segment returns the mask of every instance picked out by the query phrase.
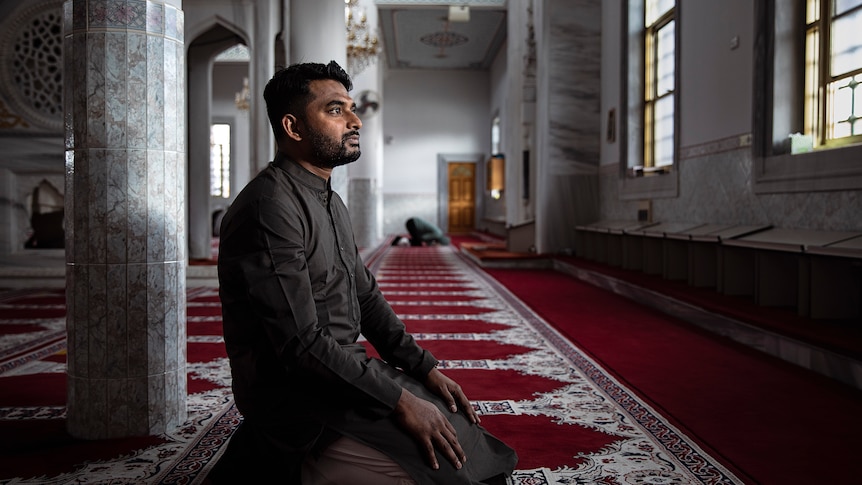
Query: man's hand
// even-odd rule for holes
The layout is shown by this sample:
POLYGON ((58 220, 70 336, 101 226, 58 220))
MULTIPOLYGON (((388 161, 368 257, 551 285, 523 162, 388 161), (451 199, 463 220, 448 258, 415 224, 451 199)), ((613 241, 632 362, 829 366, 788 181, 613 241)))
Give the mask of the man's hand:
POLYGON ((435 448, 457 469, 461 469, 463 463, 467 458, 457 438, 454 428, 433 403, 417 397, 407 390, 402 388, 402 393, 394 412, 395 421, 412 435, 426 453, 426 458, 430 466, 434 469, 439 469, 439 464, 435 454, 435 448))
POLYGON ((445 375, 435 367, 431 371, 426 378, 424 383, 425 387, 440 397, 446 402, 447 406, 453 413, 458 411, 459 404, 473 424, 479 424, 481 421, 459 384, 445 375))

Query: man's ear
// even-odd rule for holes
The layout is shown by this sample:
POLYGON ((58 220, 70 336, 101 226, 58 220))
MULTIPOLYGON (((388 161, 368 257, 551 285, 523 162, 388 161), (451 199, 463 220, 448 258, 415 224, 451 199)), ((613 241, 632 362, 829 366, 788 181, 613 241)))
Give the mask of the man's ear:
POLYGON ((299 131, 298 125, 299 121, 294 115, 290 114, 286 114, 282 119, 282 125, 284 130, 288 137, 296 141, 302 141, 302 136, 299 131))

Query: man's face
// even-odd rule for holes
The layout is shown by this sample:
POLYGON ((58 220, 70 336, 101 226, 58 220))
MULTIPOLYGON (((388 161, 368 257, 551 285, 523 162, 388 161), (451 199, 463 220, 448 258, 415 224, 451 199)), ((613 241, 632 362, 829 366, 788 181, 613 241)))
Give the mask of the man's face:
POLYGON ((307 105, 305 120, 307 133, 303 133, 311 145, 312 162, 323 168, 332 168, 354 162, 360 157, 359 129, 363 126, 355 111, 356 105, 342 84, 334 80, 314 80, 309 85, 313 100, 307 105))

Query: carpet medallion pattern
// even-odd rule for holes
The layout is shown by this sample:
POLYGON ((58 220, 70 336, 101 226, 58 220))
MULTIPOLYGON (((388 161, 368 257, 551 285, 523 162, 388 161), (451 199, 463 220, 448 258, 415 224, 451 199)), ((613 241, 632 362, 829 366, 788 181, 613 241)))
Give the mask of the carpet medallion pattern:
POLYGON ((382 261, 376 272, 383 292, 417 340, 441 359, 441 368, 460 383, 474 403, 488 429, 516 449, 521 459, 513 483, 524 485, 553 484, 733 484, 741 481, 565 338, 488 275, 450 248, 412 248, 395 251, 382 261), (455 359, 470 352, 466 347, 480 347, 493 358, 455 359), (448 326, 447 333, 432 332, 435 325, 448 326), (460 333, 450 322, 468 322, 460 333), (507 351, 497 352, 487 343, 493 343, 507 351))
POLYGON ((241 418, 234 405, 230 388, 230 375, 221 332, 220 307, 215 288, 195 288, 188 291, 188 364, 189 393, 187 401, 188 420, 174 432, 164 436, 95 441, 76 440, 65 434, 65 318, 26 318, 31 328, 19 329, 21 318, 6 318, 9 312, 25 309, 38 316, 42 308, 55 308, 63 299, 62 290, 5 292, 0 299, 0 432, 17 443, 3 443, 0 455, 0 484, 201 484, 241 418), (51 389, 33 390, 50 375, 60 376, 60 382, 51 381, 51 389), (35 394, 48 394, 39 398, 45 405, 26 406, 21 401, 33 400, 35 394), (28 384, 22 392, 15 392, 20 385, 16 380, 27 379, 28 384), (51 302, 40 308, 39 302, 51 302))
MULTIPOLYGON (((565 484, 741 484, 735 476, 657 412, 556 331, 497 282, 450 247, 386 247, 366 258, 389 302, 419 342, 441 360, 441 369, 460 383, 482 418, 483 426, 514 448, 521 459, 512 481, 518 485, 565 484)), ((99 483, 202 484, 241 419, 231 398, 229 368, 223 345, 217 288, 190 288, 188 298, 188 421, 171 435, 82 444, 63 435, 65 392, 65 332, 56 305, 62 305, 62 291, 0 293, 0 431, 6 436, 36 436, 22 446, 3 446, 0 455, 0 484, 34 484, 99 483), (31 382, 58 376, 64 382, 33 405, 32 396, 14 392, 15 379, 27 378, 31 382), (18 311, 43 311, 29 306, 45 304, 43 318, 19 315, 18 311)))

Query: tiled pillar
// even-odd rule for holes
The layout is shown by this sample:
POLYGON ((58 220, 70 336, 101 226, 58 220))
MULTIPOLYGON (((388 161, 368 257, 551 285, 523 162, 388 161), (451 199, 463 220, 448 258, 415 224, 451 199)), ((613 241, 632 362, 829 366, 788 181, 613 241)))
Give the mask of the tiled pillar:
POLYGON ((66 227, 68 368, 67 427, 72 436, 89 439, 160 434, 181 425, 186 419, 185 292, 185 102, 182 0, 67 0, 64 5, 64 102, 66 150, 66 227))

